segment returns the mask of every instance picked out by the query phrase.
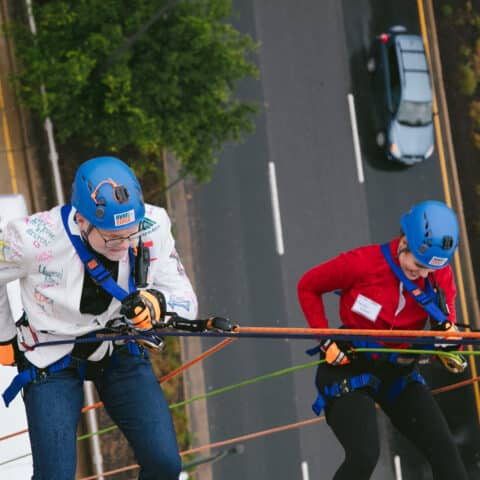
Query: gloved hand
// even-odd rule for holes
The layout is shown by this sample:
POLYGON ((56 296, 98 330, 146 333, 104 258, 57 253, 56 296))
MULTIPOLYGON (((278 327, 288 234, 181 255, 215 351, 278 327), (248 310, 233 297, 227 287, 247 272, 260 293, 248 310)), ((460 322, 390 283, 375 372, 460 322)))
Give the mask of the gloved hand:
MULTIPOLYGON (((437 322, 433 323, 432 321, 432 330, 436 331, 451 332, 458 332, 458 329, 454 323, 447 321, 448 322, 440 323, 437 322)), ((458 350, 462 345, 454 344, 436 343, 433 345, 437 348, 441 348, 447 350, 458 350)), ((455 337, 457 336, 452 336, 447 338, 450 340, 460 340, 461 336, 455 337)))
POLYGON ((10 342, 9 344, 4 344, 0 345, 0 364, 4 366, 11 366, 15 365, 14 353, 13 346, 10 342))
POLYGON ((468 365, 468 364, 464 356, 457 353, 448 353, 448 355, 437 355, 438 359, 441 363, 449 372, 457 374, 464 372, 468 365))
POLYGON ((325 339, 320 344, 320 350, 324 353, 326 362, 331 365, 335 366, 340 365, 345 365, 350 363, 350 360, 345 352, 340 348, 336 342, 330 339, 325 339))
MULTIPOLYGON (((458 374, 464 372, 468 365, 465 357, 457 353, 453 353, 453 351, 461 349, 461 345, 455 344, 435 343, 434 347, 446 352, 452 352, 447 355, 437 355, 438 359, 441 363, 449 372, 458 374)), ((436 323, 431 325, 433 330, 449 332, 457 332, 458 330, 455 324, 447 321, 443 323, 436 323)), ((452 340, 461 339, 460 337, 447 337, 452 340)))
POLYGON ((139 290, 128 295, 122 302, 122 306, 120 312, 135 329, 140 330, 148 330, 161 323, 164 317, 166 309, 166 304, 164 295, 160 291, 153 289, 148 289, 144 290, 139 290))
POLYGON ((5 342, 0 342, 0 365, 9 366, 13 366, 18 364, 19 358, 22 354, 18 347, 17 338, 16 336, 11 339, 5 342))

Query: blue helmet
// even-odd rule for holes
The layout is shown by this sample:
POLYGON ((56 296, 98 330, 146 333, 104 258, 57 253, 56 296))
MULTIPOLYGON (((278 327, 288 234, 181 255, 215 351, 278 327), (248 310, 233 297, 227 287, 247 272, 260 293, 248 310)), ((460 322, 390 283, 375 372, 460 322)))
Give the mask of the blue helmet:
POLYGON ((117 230, 127 228, 138 224, 144 218, 145 210, 141 187, 135 175, 126 163, 114 157, 96 157, 81 164, 76 173, 72 188, 72 194, 71 203, 93 226, 108 230, 117 230))
POLYGON ((445 203, 438 201, 425 201, 412 207, 410 211, 401 217, 401 227, 406 239, 409 249, 417 261, 426 268, 439 269, 445 266, 449 261, 453 255, 458 244, 459 234, 459 230, 458 221, 455 213, 445 203))

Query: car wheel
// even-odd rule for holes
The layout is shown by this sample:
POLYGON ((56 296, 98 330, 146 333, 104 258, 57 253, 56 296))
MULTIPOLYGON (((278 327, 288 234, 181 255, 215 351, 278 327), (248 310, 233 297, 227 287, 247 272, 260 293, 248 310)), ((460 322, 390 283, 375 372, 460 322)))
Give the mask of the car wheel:
POLYGON ((386 137, 385 132, 381 131, 378 131, 376 135, 376 142, 378 147, 384 147, 386 143, 386 137))
POLYGON ((366 67, 368 72, 373 73, 376 69, 376 62, 374 57, 370 57, 367 62, 366 67))

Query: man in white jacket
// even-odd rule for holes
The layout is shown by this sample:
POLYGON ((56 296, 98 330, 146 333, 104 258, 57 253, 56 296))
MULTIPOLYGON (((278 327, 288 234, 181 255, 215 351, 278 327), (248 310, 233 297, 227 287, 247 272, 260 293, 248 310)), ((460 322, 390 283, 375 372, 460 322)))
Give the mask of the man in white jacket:
MULTIPOLYGON (((197 316, 197 299, 175 249, 168 216, 163 208, 144 204, 142 190, 132 170, 122 161, 113 157, 97 157, 82 164, 77 171, 73 186, 71 204, 10 222, 0 234, 0 343, 13 343, 19 374, 4 396, 6 404, 23 388, 34 466, 33 480, 74 480, 76 465, 76 433, 83 403, 83 379, 92 380, 109 414, 126 436, 141 468, 140 480, 172 480, 178 478, 181 466, 172 419, 161 389, 153 372, 145 345, 132 341, 95 341, 95 333, 106 328, 111 319, 124 318, 136 332, 148 331, 165 320, 165 312, 173 312, 190 321, 197 316), (21 320, 13 319, 8 306, 6 283, 19 278, 24 314, 21 320), (37 346, 52 341, 64 342, 46 346, 37 346)), ((198 322, 191 322, 199 331, 207 326, 198 322)))

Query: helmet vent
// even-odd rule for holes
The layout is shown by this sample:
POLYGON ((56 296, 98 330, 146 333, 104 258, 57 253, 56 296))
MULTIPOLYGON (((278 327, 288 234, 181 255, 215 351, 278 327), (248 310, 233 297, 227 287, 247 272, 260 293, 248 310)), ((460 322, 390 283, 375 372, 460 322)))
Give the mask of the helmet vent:
POLYGON ((419 252, 422 254, 426 253, 428 249, 429 248, 427 244, 423 243, 419 248, 419 252))
POLYGON ((129 193, 127 188, 123 185, 119 185, 114 187, 114 194, 115 200, 119 203, 125 203, 128 201, 129 197, 129 193))
POLYGON ((447 235, 443 237, 442 242, 442 249, 447 250, 451 249, 453 246, 454 242, 452 237, 448 235, 447 235))
POLYGON ((96 211, 96 217, 100 219, 103 219, 104 217, 104 208, 101 206, 97 206, 96 211))

